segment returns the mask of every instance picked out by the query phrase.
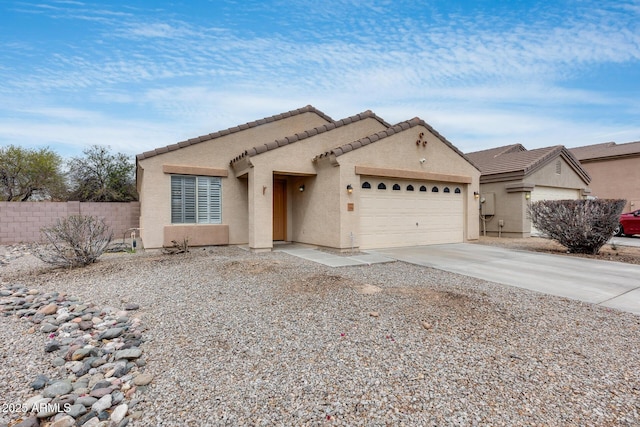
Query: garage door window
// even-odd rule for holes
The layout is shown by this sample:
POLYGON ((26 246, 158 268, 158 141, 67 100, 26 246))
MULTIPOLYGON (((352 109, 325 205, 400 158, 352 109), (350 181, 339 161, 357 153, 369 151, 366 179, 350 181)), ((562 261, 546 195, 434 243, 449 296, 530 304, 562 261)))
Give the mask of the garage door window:
POLYGON ((362 188, 365 189, 371 189, 371 184, 369 182, 365 182, 362 184, 362 188))
POLYGON ((439 190, 437 186, 433 186, 431 191, 436 193, 440 191, 439 190))
POLYGON ((408 185, 406 189, 408 191, 414 191, 414 187, 412 185, 408 185))
POLYGON ((424 185, 420 187, 419 191, 422 192, 426 192, 427 190, 426 185, 425 187, 424 185))
POLYGON ((445 187, 443 191, 445 193, 450 193, 450 189, 447 187, 445 187))
POLYGON ((456 188, 455 190, 455 194, 460 194, 461 192, 460 188, 456 188))
POLYGON ((396 184, 394 184, 392 188, 395 191, 400 191, 401 189, 400 185, 396 184))
POLYGON ((386 190, 386 185, 383 183, 379 183, 377 188, 380 190, 386 190))

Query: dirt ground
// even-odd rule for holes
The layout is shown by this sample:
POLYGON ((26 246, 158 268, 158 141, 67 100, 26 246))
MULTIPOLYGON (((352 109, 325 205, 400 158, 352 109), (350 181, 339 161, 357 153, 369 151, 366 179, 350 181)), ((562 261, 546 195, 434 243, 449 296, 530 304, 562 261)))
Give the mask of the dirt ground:
POLYGON ((632 247, 606 244, 602 247, 597 255, 578 254, 568 253, 566 248, 553 240, 538 237, 522 238, 504 238, 481 236, 477 243, 480 244, 516 249, 534 251, 568 256, 589 258, 594 259, 620 262, 640 265, 640 247, 632 247))

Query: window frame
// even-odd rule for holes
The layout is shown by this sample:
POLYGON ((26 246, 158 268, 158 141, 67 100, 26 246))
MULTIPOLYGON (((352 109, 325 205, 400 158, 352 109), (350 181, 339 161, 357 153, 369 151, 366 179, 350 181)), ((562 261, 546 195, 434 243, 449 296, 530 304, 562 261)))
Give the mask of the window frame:
POLYGON ((171 224, 222 224, 222 181, 221 177, 206 176, 184 175, 174 174, 171 178, 170 190, 171 224))

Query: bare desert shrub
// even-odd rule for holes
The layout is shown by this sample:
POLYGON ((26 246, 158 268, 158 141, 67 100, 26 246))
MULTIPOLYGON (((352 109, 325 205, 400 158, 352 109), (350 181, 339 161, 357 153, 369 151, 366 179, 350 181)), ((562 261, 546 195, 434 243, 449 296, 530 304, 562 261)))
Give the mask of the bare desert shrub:
POLYGON ((95 262, 106 250, 114 235, 103 220, 92 216, 75 215, 58 220, 55 226, 40 229, 46 243, 40 245, 34 254, 43 261, 52 265, 71 268, 85 266, 95 262))
POLYGON ((190 252, 188 242, 188 238, 183 238, 182 243, 172 239, 172 246, 168 247, 163 247, 163 252, 170 255, 188 253, 190 252))
POLYGON ((610 240, 618 224, 620 216, 627 200, 610 199, 595 199, 593 200, 548 200, 531 203, 528 207, 528 214, 534 226, 544 234, 567 248, 571 253, 597 254, 602 246, 610 240))

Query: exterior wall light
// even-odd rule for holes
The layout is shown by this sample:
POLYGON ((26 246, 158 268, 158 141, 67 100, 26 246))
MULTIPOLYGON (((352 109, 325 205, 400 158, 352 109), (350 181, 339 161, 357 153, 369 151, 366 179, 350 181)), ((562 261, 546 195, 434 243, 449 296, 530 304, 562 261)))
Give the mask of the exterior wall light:
POLYGON ((526 200, 530 200, 531 196, 531 193, 530 192, 526 192, 525 194, 525 198, 526 200))
POLYGON ((479 193, 474 191, 474 197, 477 201, 478 200, 480 196, 479 193))
POLYGON ((299 190, 300 192, 304 192, 305 188, 304 184, 299 186, 299 190))
POLYGON ((346 188, 347 189, 347 193, 350 194, 353 192, 353 188, 351 184, 348 184, 346 188))

